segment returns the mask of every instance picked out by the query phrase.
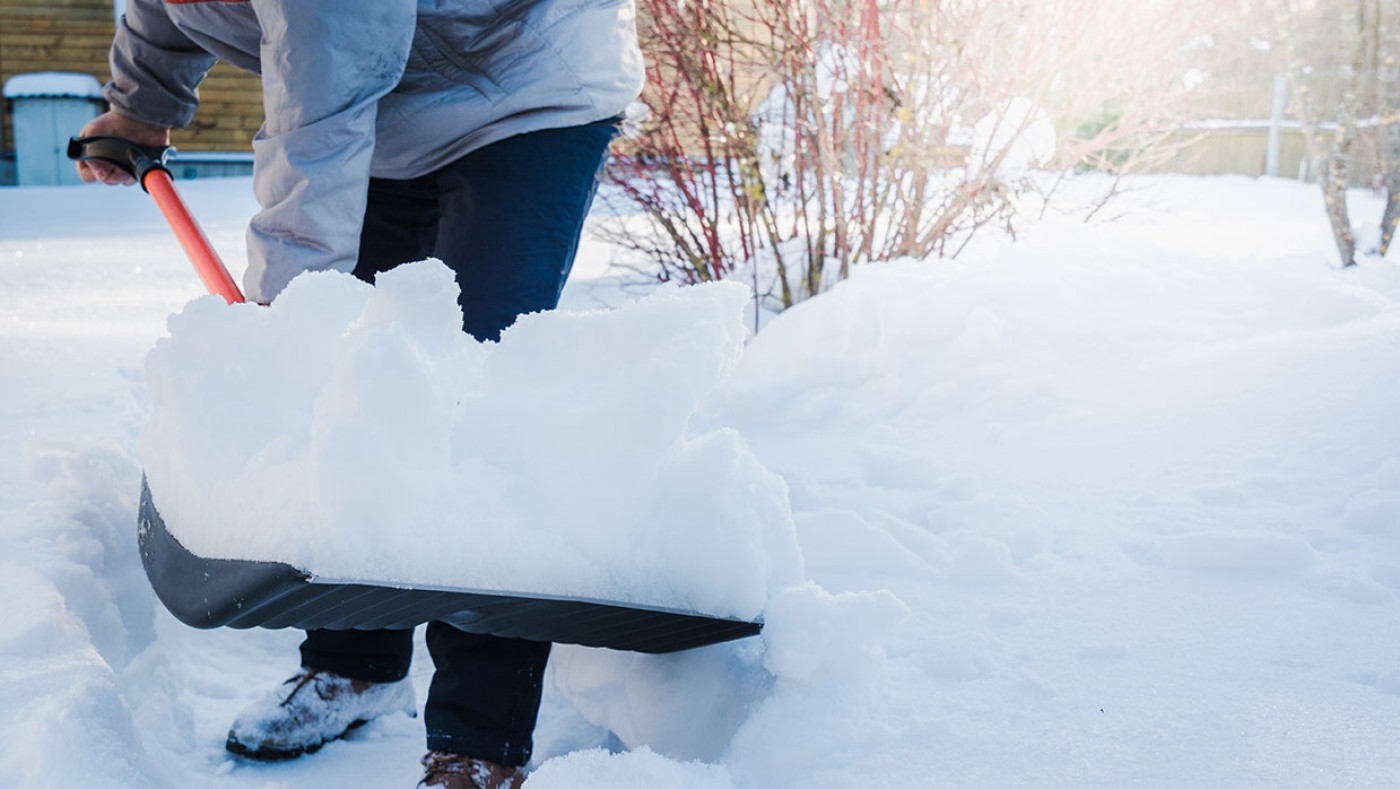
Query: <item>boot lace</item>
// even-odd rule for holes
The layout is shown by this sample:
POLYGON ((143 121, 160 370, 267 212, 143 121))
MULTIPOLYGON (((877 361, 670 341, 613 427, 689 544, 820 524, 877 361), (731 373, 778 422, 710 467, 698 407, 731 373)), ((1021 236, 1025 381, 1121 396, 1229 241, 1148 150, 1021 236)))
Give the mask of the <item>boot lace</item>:
POLYGON ((321 679, 322 669, 307 669, 302 672, 288 679, 283 684, 296 684, 279 706, 285 707, 290 704, 299 692, 308 684, 314 682, 313 688, 319 698, 324 701, 329 701, 335 697, 336 691, 333 685, 321 679))

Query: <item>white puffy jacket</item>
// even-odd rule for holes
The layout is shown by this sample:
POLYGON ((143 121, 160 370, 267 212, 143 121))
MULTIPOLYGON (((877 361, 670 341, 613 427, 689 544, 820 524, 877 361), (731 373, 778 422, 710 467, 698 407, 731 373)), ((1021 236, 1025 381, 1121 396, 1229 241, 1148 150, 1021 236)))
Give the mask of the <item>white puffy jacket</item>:
POLYGON ((254 140, 254 190, 262 210, 251 222, 245 291, 250 300, 269 301, 296 275, 306 270, 354 269, 369 177, 408 178, 423 175, 491 142, 526 132, 579 125, 619 115, 641 90, 643 75, 632 0, 167 0, 129 0, 111 51, 112 80, 105 92, 116 111, 144 122, 174 128, 187 127, 196 109, 198 84, 218 57, 262 75, 266 121, 254 140))

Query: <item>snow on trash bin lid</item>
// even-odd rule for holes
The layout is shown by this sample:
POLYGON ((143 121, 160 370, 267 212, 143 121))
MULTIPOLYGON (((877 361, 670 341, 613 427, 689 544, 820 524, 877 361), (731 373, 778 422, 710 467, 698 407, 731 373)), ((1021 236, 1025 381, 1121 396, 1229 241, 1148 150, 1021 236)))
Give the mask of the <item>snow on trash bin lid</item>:
POLYGON ((48 97, 65 97, 91 99, 103 99, 100 82, 93 76, 86 74, 66 72, 39 72, 15 76, 5 82, 3 90, 4 99, 48 97))

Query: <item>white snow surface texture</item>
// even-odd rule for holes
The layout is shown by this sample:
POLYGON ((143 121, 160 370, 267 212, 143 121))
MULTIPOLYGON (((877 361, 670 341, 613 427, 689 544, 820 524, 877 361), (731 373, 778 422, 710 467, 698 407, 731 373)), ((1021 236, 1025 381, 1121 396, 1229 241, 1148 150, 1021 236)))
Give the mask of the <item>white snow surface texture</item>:
POLYGON ((683 290, 667 288, 618 310, 529 314, 506 331, 499 344, 476 342, 464 333, 453 273, 438 261, 401 266, 379 277, 374 287, 339 272, 302 276, 269 307, 224 304, 217 296, 195 301, 170 321, 170 337, 157 344, 146 365, 155 413, 142 439, 141 456, 157 504, 173 536, 198 556, 287 562, 323 577, 626 601, 749 619, 758 617, 769 594, 801 582, 801 565, 785 485, 760 465, 737 432, 725 427, 688 435, 687 427, 700 402, 732 369, 743 349, 746 288, 733 283, 683 290))
MULTIPOLYGON (((29 188, 0 191, 0 470, 0 787, 410 787, 420 778, 423 719, 392 715, 293 763, 253 765, 222 750, 229 721, 295 669, 298 632, 189 630, 164 613, 146 584, 135 549, 136 492, 145 466, 173 522, 185 482, 222 487, 222 510, 303 521, 251 548, 367 575, 391 572, 394 556, 356 557, 350 548, 299 544, 308 529, 342 529, 393 554, 418 549, 437 561, 438 520, 467 513, 512 527, 490 550, 528 544, 552 520, 569 546, 505 579, 544 583, 591 540, 635 542, 595 558, 631 569, 583 583, 648 599, 672 587, 712 610, 763 610, 762 637, 661 657, 560 646, 552 655, 528 788, 863 789, 870 787, 1394 787, 1400 775, 1400 264, 1374 258, 1338 271, 1317 187, 1266 178, 1141 178, 1095 223, 1050 213, 1009 240, 983 236, 957 261, 900 261, 866 267, 834 291, 772 320, 744 345, 732 286, 625 295, 606 265, 622 251, 587 242, 559 314, 528 318, 496 345, 481 346, 452 333, 451 285, 432 264, 405 270, 372 289, 335 276, 307 277, 272 308, 231 308, 205 298, 148 198, 133 189, 29 188), (673 549, 696 556, 668 585, 644 572, 673 549), (440 486, 467 486, 473 506, 453 513, 440 486), (157 455, 179 444, 202 465, 179 469, 157 455), (194 394, 225 415, 195 430, 194 394), (706 581, 727 545, 735 565, 706 581)), ((184 193, 227 259, 238 260, 251 201, 247 180, 190 182, 184 193)), ((410 676, 423 699, 433 667, 421 647, 410 676)), ((1380 217, 1380 199, 1355 192, 1353 217, 1380 217)))

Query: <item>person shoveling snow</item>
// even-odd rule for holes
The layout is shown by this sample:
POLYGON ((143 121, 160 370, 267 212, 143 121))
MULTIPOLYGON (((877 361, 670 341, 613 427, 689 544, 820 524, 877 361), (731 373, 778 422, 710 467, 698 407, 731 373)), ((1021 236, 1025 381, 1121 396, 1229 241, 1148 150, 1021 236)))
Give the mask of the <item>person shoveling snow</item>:
MULTIPOLYGON (((262 209, 251 222, 245 287, 250 300, 268 306, 305 272, 338 270, 368 282, 404 262, 434 257, 446 264, 459 287, 460 327, 478 342, 445 340, 444 355, 484 356, 480 343, 497 341, 519 315, 553 309, 571 266, 599 172, 623 110, 640 92, 643 76, 630 2, 599 5, 570 0, 533 0, 489 21, 463 3, 443 3, 429 13, 403 2, 350 9, 331 2, 192 4, 131 0, 118 27, 111 58, 114 79, 104 90, 113 110, 84 126, 81 135, 118 137, 148 146, 168 146, 170 129, 189 125, 197 103, 197 85, 218 57, 261 75, 267 118, 256 140, 254 189, 262 209)), ((287 361, 299 343, 317 367, 314 325, 294 325, 298 313, 313 323, 357 303, 364 311, 323 384, 340 388, 311 394, 320 453, 281 456, 319 479, 283 475, 262 446, 241 469, 273 471, 241 495, 273 511, 294 495, 331 490, 322 520, 357 521, 393 502, 375 498, 376 486, 412 485, 413 459, 398 468, 376 457, 339 456, 341 474, 325 469, 337 451, 460 448, 462 431, 432 418, 442 411, 402 412, 424 403, 393 393, 401 375, 424 371, 424 344, 377 319, 376 308, 409 325, 420 302, 316 283, 301 290, 321 308, 276 303, 266 316, 237 311, 212 319, 197 306, 181 319, 195 326, 194 345, 224 332, 198 321, 227 319, 246 328, 222 336, 241 338, 274 329, 263 359, 287 361), (386 382, 382 389, 354 390, 372 379, 386 382), (375 409, 375 397, 400 411, 375 409)), ((429 787, 514 787, 529 759, 549 643, 470 632, 433 621, 426 637, 437 667, 425 709, 428 754, 422 760, 429 787)), ((412 630, 317 630, 307 633, 299 673, 236 719, 226 744, 230 750, 259 760, 307 754, 377 716, 417 708, 406 676, 412 649, 412 630)), ((271 366, 244 380, 240 400, 263 404, 262 425, 280 426, 288 404, 267 396, 295 376, 271 366)), ((152 455, 151 486, 185 517, 178 472, 152 455)), ((77 165, 83 180, 130 184, 131 174, 100 160, 77 165)), ((482 419, 522 417, 498 396, 473 413, 478 437, 492 433, 482 419)), ((156 429, 148 445, 199 455, 181 441, 199 433, 156 429)), ((508 469, 478 486, 506 485, 498 499, 479 502, 486 511, 532 515, 501 505, 511 494, 508 469)), ((182 334, 152 358, 176 366, 166 382, 204 381, 179 377, 182 334)), ((378 547, 337 544, 333 534, 324 536, 331 552, 373 561, 378 547)), ((722 435, 689 450, 691 456, 740 451, 722 435)), ((435 274, 395 279, 407 288, 443 289, 435 274)), ((511 381, 520 356, 499 355, 495 380, 511 381)), ((753 600, 720 600, 713 605, 754 616, 753 600)), ((430 401, 450 375, 424 381, 418 394, 430 401)), ((486 551, 462 560, 490 571, 486 551)), ((422 505, 429 514, 442 491, 429 491, 422 505)), ((465 465, 487 472, 479 457, 465 465)))

